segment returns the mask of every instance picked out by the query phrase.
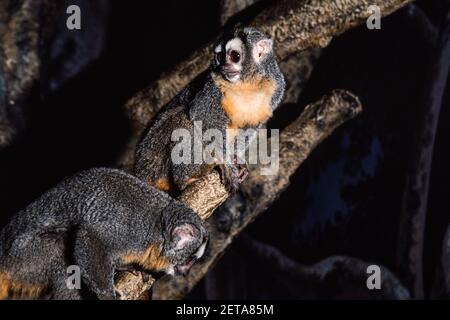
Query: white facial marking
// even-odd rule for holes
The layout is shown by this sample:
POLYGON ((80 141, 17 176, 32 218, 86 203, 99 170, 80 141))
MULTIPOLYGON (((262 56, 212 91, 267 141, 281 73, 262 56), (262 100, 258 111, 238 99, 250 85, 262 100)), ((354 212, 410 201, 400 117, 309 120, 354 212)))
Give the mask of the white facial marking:
POLYGON ((221 45, 218 45, 214 50, 215 53, 219 53, 223 50, 222 49, 221 45))
POLYGON ((226 67, 229 74, 225 74, 226 79, 231 82, 236 82, 240 79, 240 75, 239 73, 242 71, 243 67, 242 65, 242 61, 235 63, 231 62, 229 58, 229 55, 232 50, 237 51, 242 54, 244 48, 244 44, 240 38, 234 38, 227 42, 225 46, 225 50, 227 54, 227 62, 226 67), (237 72, 238 74, 232 75, 231 76, 231 72, 237 72))
POLYGON ((230 50, 235 50, 242 51, 243 45, 243 43, 241 39, 237 38, 233 38, 232 40, 228 41, 225 48, 227 52, 230 50))

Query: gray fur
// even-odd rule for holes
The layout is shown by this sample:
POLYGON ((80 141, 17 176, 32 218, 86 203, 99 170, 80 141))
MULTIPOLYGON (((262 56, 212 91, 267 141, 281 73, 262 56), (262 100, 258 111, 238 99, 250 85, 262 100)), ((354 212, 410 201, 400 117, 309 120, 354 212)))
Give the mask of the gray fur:
POLYGON ((44 285, 47 289, 47 298, 62 299, 74 299, 83 298, 80 291, 66 289, 67 267, 73 264, 80 266, 84 285, 99 298, 112 299, 116 297, 113 283, 114 271, 124 267, 120 258, 126 252, 143 252, 151 245, 156 245, 172 264, 175 268, 186 263, 207 239, 206 231, 200 219, 193 211, 164 193, 154 188, 150 188, 137 178, 118 170, 99 168, 85 171, 63 181, 13 217, 9 224, 0 232, 0 272, 7 272, 12 279, 30 284, 44 285), (196 238, 175 252, 176 239, 172 239, 171 233, 174 228, 187 223, 194 227, 196 238))
MULTIPOLYGON (((270 52, 264 62, 258 65, 252 60, 251 51, 253 44, 262 39, 270 39, 267 35, 253 28, 236 28, 225 34, 216 45, 215 48, 221 48, 214 58, 210 68, 201 74, 183 89, 155 118, 150 124, 147 132, 137 147, 134 172, 136 176, 152 186, 160 179, 167 179, 180 191, 186 187, 189 179, 202 177, 213 169, 214 165, 204 164, 173 164, 171 160, 171 152, 176 143, 171 141, 172 132, 176 129, 182 128, 187 129, 193 137, 194 121, 202 121, 204 131, 211 128, 218 129, 223 133, 224 139, 230 120, 221 105, 223 96, 221 91, 214 82, 213 75, 219 75, 226 78, 220 71, 221 62, 217 55, 224 51, 226 43, 230 40, 237 37, 244 41, 246 54, 243 60, 243 68, 240 74, 243 80, 258 76, 266 77, 273 80, 277 84, 275 92, 271 100, 271 107, 274 111, 282 100, 285 88, 285 80, 279 68, 273 51, 270 52)), ((226 185, 232 192, 238 188, 239 172, 240 168, 232 164, 220 165, 223 178, 226 185)), ((261 122, 257 127, 263 126, 261 122)), ((225 151, 225 141, 223 147, 225 151)))

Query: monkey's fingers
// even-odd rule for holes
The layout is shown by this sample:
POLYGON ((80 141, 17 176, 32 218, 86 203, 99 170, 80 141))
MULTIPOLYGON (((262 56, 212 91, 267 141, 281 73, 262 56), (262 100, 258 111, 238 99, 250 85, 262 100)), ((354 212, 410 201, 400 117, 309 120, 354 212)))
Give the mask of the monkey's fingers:
POLYGON ((247 177, 249 173, 249 170, 247 164, 238 164, 237 166, 238 170, 238 174, 239 182, 242 183, 247 177))

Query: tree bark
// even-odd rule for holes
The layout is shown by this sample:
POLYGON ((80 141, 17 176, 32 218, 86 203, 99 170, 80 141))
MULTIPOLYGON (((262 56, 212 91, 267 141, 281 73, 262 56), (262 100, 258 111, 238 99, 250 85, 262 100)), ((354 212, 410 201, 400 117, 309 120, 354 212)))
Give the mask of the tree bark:
POLYGON ((0 5, 0 149, 10 144, 18 133, 26 124, 30 107, 36 96, 38 96, 36 91, 41 74, 42 56, 48 47, 49 42, 57 27, 58 15, 63 12, 61 3, 47 0, 1 0, 0 5), (47 17, 43 23, 42 16, 47 17))
POLYGON ((180 299, 193 288, 221 256, 226 248, 232 241, 235 236, 240 232, 260 214, 266 210, 280 195, 288 187, 290 177, 318 144, 335 130, 340 125, 356 116, 362 110, 359 100, 347 91, 337 89, 317 102, 306 107, 301 116, 284 130, 280 136, 279 169, 275 175, 261 175, 259 166, 252 169, 241 187, 241 194, 235 197, 225 206, 219 209, 229 211, 233 220, 225 232, 217 223, 215 219, 210 219, 206 222, 210 237, 209 247, 203 261, 194 266, 187 277, 178 277, 174 278, 167 276, 156 282, 153 288, 153 299, 180 299))
POLYGON ((379 265, 381 274, 380 285, 383 290, 367 290, 366 285, 368 277, 367 269, 372 263, 365 262, 355 258, 346 256, 331 256, 313 265, 309 266, 300 264, 282 253, 276 248, 256 240, 248 236, 244 235, 242 240, 243 250, 258 262, 265 264, 268 269, 272 270, 271 275, 276 279, 281 282, 294 297, 310 299, 351 299, 357 297, 360 299, 369 298, 373 299, 402 300, 410 298, 410 294, 393 273, 385 267, 379 265))
POLYGON ((221 0, 220 3, 220 22, 221 26, 225 26, 231 17, 232 17, 261 0, 221 0))

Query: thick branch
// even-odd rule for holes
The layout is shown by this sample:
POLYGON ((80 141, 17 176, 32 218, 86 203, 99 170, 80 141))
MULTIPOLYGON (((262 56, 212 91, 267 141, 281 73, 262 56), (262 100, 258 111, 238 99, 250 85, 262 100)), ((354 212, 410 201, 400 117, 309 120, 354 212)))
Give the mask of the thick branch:
MULTIPOLYGON (((312 48, 325 47, 333 37, 365 21, 373 13, 367 9, 372 5, 378 5, 384 17, 413 0, 284 0, 276 2, 270 7, 264 10, 249 23, 253 26, 259 28, 274 38, 279 59, 283 60, 292 55, 304 50, 312 48)), ((132 168, 135 146, 144 129, 153 116, 185 86, 195 77, 209 66, 210 60, 204 57, 212 57, 212 42, 192 54, 189 58, 179 64, 170 71, 164 74, 156 81, 130 99, 126 106, 126 110, 133 124, 131 137, 119 161, 120 166, 126 169, 132 168)))
POLYGON ((182 195, 178 199, 191 208, 204 220, 209 218, 215 209, 217 209, 229 196, 229 194, 222 183, 220 178, 220 174, 216 171, 213 172, 186 188, 182 195))
POLYGON ((368 263, 352 257, 342 256, 331 256, 311 266, 306 266, 298 263, 282 253, 275 247, 262 243, 247 236, 242 239, 243 248, 248 256, 249 255, 258 262, 264 263, 267 269, 272 270, 271 275, 283 284, 295 298, 322 299, 353 298, 356 292, 358 298, 387 299, 409 299, 410 295, 408 291, 400 282, 394 274, 384 267, 380 266, 381 275, 381 286, 382 290, 364 290, 368 275, 367 268, 373 263, 368 263))
POLYGON ((33 91, 38 84, 43 62, 41 58, 48 49, 48 43, 57 26, 57 18, 62 11, 62 3, 46 0, 41 1, 27 0, 1 0, 0 5, 0 149, 10 144, 16 135, 25 125, 28 119, 29 109, 35 97, 33 91), (45 16, 45 21, 41 18, 45 16))
POLYGON ((121 300, 138 300, 143 298, 142 294, 150 290, 155 281, 153 277, 144 278, 140 272, 136 273, 126 272, 118 272, 115 277, 115 286, 117 291, 120 295, 121 300))
POLYGON ((229 19, 237 14, 260 0, 221 0, 220 5, 220 22, 221 26, 225 26, 229 19))
POLYGON ((211 236, 209 247, 205 260, 201 263, 196 264, 186 278, 178 277, 179 278, 164 277, 154 285, 153 299, 179 299, 192 289, 218 259, 236 235, 276 200, 289 184, 290 177, 318 144, 339 126, 356 115, 361 111, 361 105, 357 98, 348 92, 340 90, 336 90, 317 102, 307 107, 303 113, 297 120, 284 130, 280 137, 280 159, 278 172, 270 176, 261 176, 258 167, 251 171, 248 178, 243 184, 242 189, 244 196, 232 202, 232 207, 227 210, 235 210, 234 215, 238 215, 228 231, 224 233, 220 231, 214 219, 208 219, 207 224, 211 236))

